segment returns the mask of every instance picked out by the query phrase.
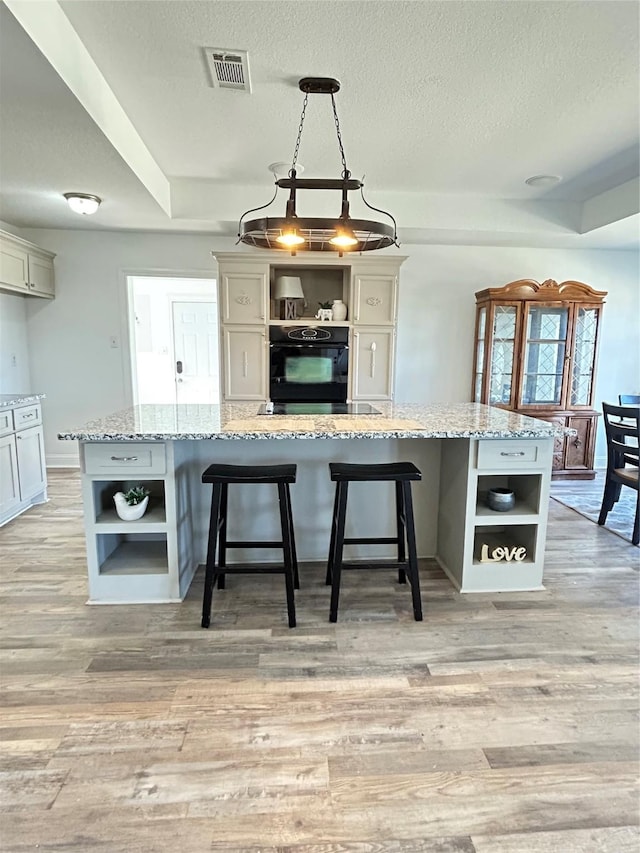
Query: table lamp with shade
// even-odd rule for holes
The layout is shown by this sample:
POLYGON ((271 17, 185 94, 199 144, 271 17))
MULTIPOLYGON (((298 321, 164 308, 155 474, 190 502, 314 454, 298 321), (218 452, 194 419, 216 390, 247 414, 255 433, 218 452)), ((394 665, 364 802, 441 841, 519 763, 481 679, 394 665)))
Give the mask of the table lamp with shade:
POLYGON ((296 300, 304 300, 304 295, 300 277, 283 275, 276 278, 274 292, 274 299, 281 301, 280 319, 291 320, 297 318, 297 305, 296 300))

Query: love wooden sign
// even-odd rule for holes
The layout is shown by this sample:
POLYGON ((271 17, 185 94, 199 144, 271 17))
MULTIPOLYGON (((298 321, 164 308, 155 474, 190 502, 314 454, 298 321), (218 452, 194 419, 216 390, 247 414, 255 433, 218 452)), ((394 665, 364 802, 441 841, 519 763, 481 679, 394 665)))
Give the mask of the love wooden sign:
POLYGON ((483 544, 481 548, 480 562, 487 562, 513 561, 520 562, 526 558, 526 548, 523 546, 514 546, 510 548, 506 546, 495 546, 489 554, 489 545, 483 544))

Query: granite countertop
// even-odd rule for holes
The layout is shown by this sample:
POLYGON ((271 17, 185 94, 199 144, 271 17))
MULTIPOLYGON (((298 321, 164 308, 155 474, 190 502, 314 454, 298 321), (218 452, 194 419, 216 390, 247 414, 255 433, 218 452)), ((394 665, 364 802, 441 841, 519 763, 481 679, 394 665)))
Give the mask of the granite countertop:
POLYGON ((391 438, 544 438, 576 433, 551 423, 482 404, 466 403, 427 406, 375 402, 381 415, 257 415, 259 402, 238 404, 140 405, 58 434, 60 440, 111 441, 200 440, 221 439, 229 440, 391 438))
POLYGON ((14 407, 20 405, 37 402, 46 396, 43 394, 23 394, 15 393, 13 394, 0 394, 0 408, 14 407))

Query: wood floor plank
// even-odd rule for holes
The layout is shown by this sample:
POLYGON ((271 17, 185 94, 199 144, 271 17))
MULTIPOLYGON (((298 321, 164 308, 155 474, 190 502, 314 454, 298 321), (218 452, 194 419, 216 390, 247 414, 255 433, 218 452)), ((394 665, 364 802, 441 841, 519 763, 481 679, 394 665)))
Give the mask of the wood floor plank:
POLYGON ((323 565, 304 564, 296 600, 299 628, 287 629, 281 578, 236 579, 214 597, 214 620, 209 632, 199 628, 203 577, 199 572, 183 604, 87 607, 86 565, 78 472, 51 470, 50 500, 0 529, 0 850, 5 853, 213 853, 632 853, 638 849, 639 690, 638 685, 639 550, 555 501, 551 502, 544 591, 459 595, 433 561, 420 561, 425 621, 413 622, 408 591, 383 573, 352 573, 338 623, 330 625, 323 565))

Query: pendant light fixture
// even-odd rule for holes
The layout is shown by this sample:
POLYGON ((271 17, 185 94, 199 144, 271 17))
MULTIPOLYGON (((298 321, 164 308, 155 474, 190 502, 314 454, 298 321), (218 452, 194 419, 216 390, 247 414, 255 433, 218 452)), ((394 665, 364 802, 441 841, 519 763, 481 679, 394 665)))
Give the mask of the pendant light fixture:
POLYGON ((259 248, 288 250, 293 256, 299 251, 332 251, 341 254, 351 251, 362 252, 385 248, 394 245, 398 246, 396 221, 391 214, 370 205, 363 196, 363 181, 353 179, 347 167, 334 95, 340 90, 340 82, 332 78, 304 77, 299 82, 299 88, 305 94, 292 162, 288 177, 275 180, 276 190, 270 202, 263 206, 246 211, 240 218, 238 229, 238 241, 259 248), (342 176, 338 179, 299 179, 296 168, 309 94, 329 94, 331 99, 338 144, 342 162, 342 176), (332 190, 341 193, 340 214, 334 218, 298 217, 296 210, 296 194, 302 190, 332 190), (393 225, 373 220, 350 218, 348 192, 360 190, 363 202, 368 208, 389 218, 393 225), (269 207, 276 199, 279 189, 290 190, 284 217, 262 217, 245 221, 246 216, 269 207))

